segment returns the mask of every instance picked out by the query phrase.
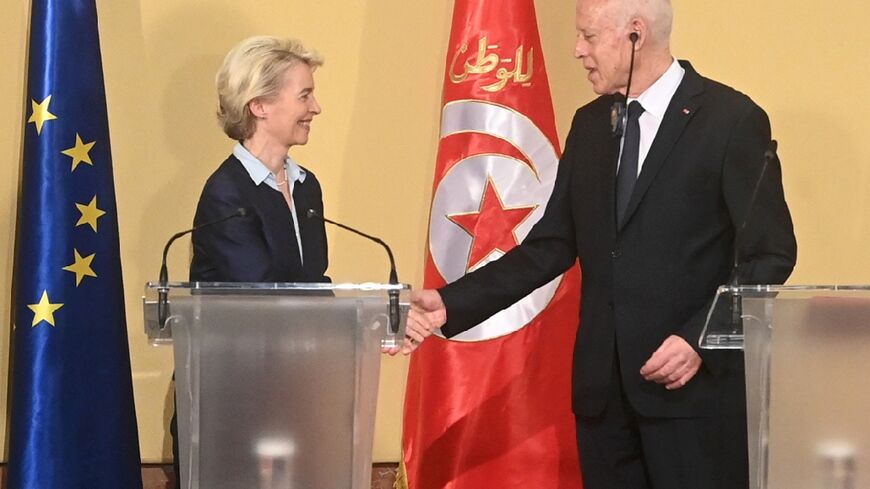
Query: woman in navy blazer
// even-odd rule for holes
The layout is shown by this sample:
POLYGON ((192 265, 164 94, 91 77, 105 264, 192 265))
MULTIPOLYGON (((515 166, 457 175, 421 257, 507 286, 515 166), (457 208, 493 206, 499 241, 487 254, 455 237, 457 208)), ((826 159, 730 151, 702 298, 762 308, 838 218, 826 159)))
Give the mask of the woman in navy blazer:
MULTIPOLYGON (((307 219, 307 213, 310 208, 323 215, 321 188, 314 174, 298 165, 288 154, 290 147, 307 143, 312 119, 322 111, 314 96, 313 71, 322 64, 322 59, 297 41, 262 36, 245 39, 228 53, 216 77, 219 102, 218 119, 225 133, 237 142, 232 153, 207 180, 199 201, 194 221, 195 226, 228 216, 242 208, 246 209, 245 217, 236 217, 193 232, 193 257, 190 272, 190 281, 225 282, 327 282, 327 244, 323 220, 307 219)), ((175 474, 179 475, 179 455, 176 418, 174 414, 169 428, 172 434, 175 474)))
POLYGON ((313 71, 322 64, 322 59, 296 41, 261 36, 247 39, 230 51, 216 77, 219 100, 218 119, 226 134, 237 142, 231 154, 207 181, 199 201, 194 221, 195 225, 219 219, 245 207, 248 214, 193 232, 193 257, 190 273, 190 281, 275 282, 326 282, 327 244, 323 221, 307 219, 310 208, 323 215, 321 188, 314 174, 298 165, 288 154, 290 147, 307 143, 312 119, 322 111, 314 96, 313 71))

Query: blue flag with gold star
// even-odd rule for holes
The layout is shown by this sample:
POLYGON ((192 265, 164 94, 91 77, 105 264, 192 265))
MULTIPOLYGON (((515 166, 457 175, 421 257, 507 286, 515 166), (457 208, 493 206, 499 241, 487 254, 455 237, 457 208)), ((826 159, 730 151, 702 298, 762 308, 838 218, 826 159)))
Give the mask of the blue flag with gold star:
POLYGON ((118 225, 95 0, 32 0, 29 63, 14 277, 14 318, 8 487, 12 489, 137 489, 142 485, 119 252, 118 225))

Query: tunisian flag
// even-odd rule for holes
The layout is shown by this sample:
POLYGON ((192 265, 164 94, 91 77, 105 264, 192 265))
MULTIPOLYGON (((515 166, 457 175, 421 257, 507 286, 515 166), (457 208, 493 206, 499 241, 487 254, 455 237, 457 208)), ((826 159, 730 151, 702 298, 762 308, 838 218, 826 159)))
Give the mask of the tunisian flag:
MULTIPOLYGON (((450 340, 433 336, 412 355, 405 404, 402 466, 396 486, 414 489, 556 488, 575 489, 581 486, 571 401, 571 360, 578 319, 580 275, 577 266, 478 326, 450 340)), ((440 142, 435 171, 424 284, 426 288, 440 287, 498 258, 521 241, 542 216, 554 185, 560 152, 533 0, 456 0, 446 62, 440 142)))

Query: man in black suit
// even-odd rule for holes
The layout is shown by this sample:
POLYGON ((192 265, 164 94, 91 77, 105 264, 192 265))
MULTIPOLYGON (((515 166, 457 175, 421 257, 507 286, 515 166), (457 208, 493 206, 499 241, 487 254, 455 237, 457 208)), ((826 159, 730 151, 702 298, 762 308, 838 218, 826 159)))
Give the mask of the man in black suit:
POLYGON ((415 313, 446 321, 441 330, 448 338, 470 328, 564 272, 579 258, 583 276, 580 325, 574 352, 573 403, 585 489, 689 489, 749 487, 742 354, 702 351, 696 346, 716 287, 730 279, 736 255, 741 283, 782 283, 795 265, 796 246, 790 214, 783 195, 780 166, 775 157, 762 176, 764 153, 771 141, 769 122, 763 110, 741 93, 699 75, 687 61, 676 62, 669 50, 672 10, 668 0, 579 0, 577 6, 577 42, 575 55, 589 72, 588 78, 599 97, 576 112, 546 213, 522 243, 498 260, 437 291, 419 291, 412 296, 415 313), (611 106, 627 95, 629 104, 621 136, 616 134, 611 124, 611 106), (759 194, 752 209, 748 209, 751 193, 760 178, 759 194), (626 94, 633 49, 635 60, 630 93, 626 94), (749 222, 736 239, 743 220, 749 222))

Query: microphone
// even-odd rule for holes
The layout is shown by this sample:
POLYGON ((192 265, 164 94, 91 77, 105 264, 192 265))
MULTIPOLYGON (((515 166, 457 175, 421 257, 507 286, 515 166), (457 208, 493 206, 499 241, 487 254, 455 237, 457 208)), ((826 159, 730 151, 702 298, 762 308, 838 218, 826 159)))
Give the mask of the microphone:
POLYGON ((771 140, 767 148, 764 153, 764 161, 747 204, 743 219, 740 225, 735 231, 732 272, 728 284, 734 291, 731 295, 731 326, 734 331, 740 331, 742 324, 742 307, 741 294, 735 290, 740 286, 740 281, 739 267, 740 263, 739 256, 739 247, 743 237, 758 195, 760 187, 769 164, 777 158, 776 152, 778 144, 776 140, 771 140))
POLYGON ((622 137, 627 120, 627 108, 626 104, 627 100, 630 95, 630 91, 632 80, 635 57, 635 47, 639 37, 638 32, 633 32, 629 35, 629 39, 632 45, 630 60, 629 74, 626 88, 625 101, 616 99, 611 107, 611 122, 612 136, 617 138, 622 137))
MULTIPOLYGON (((398 285, 398 281, 394 256, 389 246, 381 239, 362 232, 356 229, 329 219, 320 214, 314 209, 307 209, 307 218, 320 220, 356 234, 379 244, 386 250, 390 263, 389 284, 394 285, 398 285)), ((399 309, 399 290, 388 290, 389 304, 389 312, 390 330, 394 333, 398 333, 400 316, 399 309)))
POLYGON ((738 271, 739 264, 739 246, 742 240, 753 209, 765 174, 770 162, 775 160, 777 157, 776 153, 778 145, 777 140, 771 140, 763 156, 763 164, 747 204, 743 219, 740 225, 735 232, 732 271, 731 277, 728 285, 737 286, 741 285, 738 271))
POLYGON ((215 220, 200 224, 190 229, 176 233, 169 239, 164 248, 163 252, 158 284, 158 314, 159 328, 164 329, 166 320, 168 316, 168 291, 167 286, 168 280, 167 257, 169 249, 173 242, 179 238, 194 231, 220 223, 237 217, 244 218, 248 216, 249 212, 248 208, 240 207, 230 214, 215 220))

